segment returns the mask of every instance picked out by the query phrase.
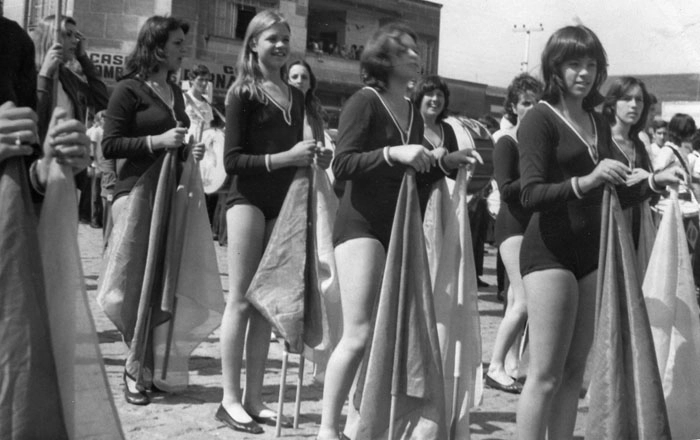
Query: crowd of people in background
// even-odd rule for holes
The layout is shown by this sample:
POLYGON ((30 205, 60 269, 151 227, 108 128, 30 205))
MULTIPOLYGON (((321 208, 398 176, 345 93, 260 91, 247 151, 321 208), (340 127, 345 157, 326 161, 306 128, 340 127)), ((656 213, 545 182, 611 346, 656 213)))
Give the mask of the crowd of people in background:
MULTIPOLYGON (((236 79, 227 94, 223 116, 207 98, 210 73, 204 64, 194 67, 185 93, 176 78, 186 52, 187 23, 179 18, 154 16, 143 23, 124 73, 110 94, 85 53, 85 40, 73 18, 45 17, 32 32, 33 46, 17 56, 16 68, 26 72, 3 75, 0 115, 0 180, 9 173, 13 162, 25 170, 22 197, 41 204, 51 159, 68 166, 81 193, 80 220, 104 229, 105 275, 98 299, 129 345, 123 375, 124 398, 132 405, 149 405, 152 391, 176 391, 187 378, 166 378, 174 327, 182 329, 187 298, 168 291, 172 266, 181 277, 200 275, 194 267, 177 265, 195 255, 211 255, 208 245, 192 251, 185 242, 171 240, 177 212, 197 225, 203 211, 178 201, 177 189, 207 153, 209 128, 224 130, 222 163, 228 177, 221 191, 203 196, 215 239, 226 235, 229 287, 221 314, 222 401, 213 417, 235 430, 260 435, 265 424, 291 427, 291 422, 263 402, 263 383, 272 327, 269 318, 250 301, 250 287, 267 255, 287 249, 267 249, 292 186, 304 177, 297 170, 318 167, 335 187, 338 215, 330 219, 337 281, 342 305, 342 335, 318 360, 317 379, 324 387, 318 440, 343 438, 341 412, 374 333, 373 313, 383 282, 399 196, 407 172, 414 175, 418 210, 423 217, 434 184, 484 164, 476 149, 460 146, 453 126, 445 121, 450 111, 450 89, 439 75, 422 76, 417 32, 398 22, 384 25, 363 45, 344 46, 310 39, 308 52, 359 60, 363 86, 344 104, 335 141, 327 135, 327 116, 315 92, 317 79, 309 64, 290 53, 291 26, 276 11, 262 11, 249 23, 238 60, 236 79), (148 227, 144 242, 125 244, 131 232, 148 227), (109 288, 110 274, 126 284, 119 295, 109 288), (133 283, 134 264, 142 266, 138 285, 133 283), (58 26, 62 40, 52 40, 58 26)), ((542 81, 529 74, 517 75, 507 89, 502 120, 486 114, 478 121, 492 135, 493 189, 499 194, 500 210, 489 217, 484 192, 472 195, 472 235, 475 279, 482 288, 484 242, 489 241, 498 248, 501 265, 498 289, 507 305, 484 379, 489 388, 520 395, 517 411, 518 439, 571 438, 576 421, 576 410, 594 333, 603 190, 614 186, 629 220, 634 249, 642 249, 642 224, 648 213, 658 222, 674 200, 665 188, 677 186, 696 285, 700 283, 700 245, 697 241, 700 188, 700 132, 691 116, 676 113, 668 122, 657 118, 657 100, 639 79, 625 76, 611 81, 603 95, 609 59, 594 31, 580 24, 556 30, 542 52, 542 81), (517 369, 525 327, 528 332, 529 370, 517 369)), ((11 425, 13 400, 31 401, 28 389, 5 390, 32 383, 0 377, 0 433, 3 438, 21 439, 37 428, 25 422, 11 425)), ((0 358, 14 371, 28 371, 48 359, 0 358)), ((21 301, 0 284, 3 304, 21 301)), ((0 333, 0 351, 19 346, 0 333)), ((207 307, 214 310, 222 289, 213 289, 207 307)), ((311 258, 309 247, 295 258, 311 258)))

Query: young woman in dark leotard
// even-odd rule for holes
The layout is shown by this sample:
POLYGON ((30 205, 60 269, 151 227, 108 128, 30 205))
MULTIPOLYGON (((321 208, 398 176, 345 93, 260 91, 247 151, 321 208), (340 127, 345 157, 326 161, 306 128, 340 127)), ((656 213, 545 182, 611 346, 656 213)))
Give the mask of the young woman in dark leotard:
MULTIPOLYGON (((610 158, 610 127, 592 109, 603 100, 598 91, 606 76, 607 59, 603 48, 595 33, 583 26, 569 26, 556 31, 548 41, 542 55, 542 65, 545 88, 542 102, 529 111, 522 122, 518 134, 521 150, 521 203, 534 212, 525 232, 521 252, 521 271, 526 292, 530 334, 530 363, 527 380, 520 398, 517 417, 519 439, 572 438, 575 423, 577 404, 587 357, 592 341, 603 184, 623 185, 631 172, 628 165, 610 158)), ((665 184, 652 175, 653 184, 659 187, 665 184)))
POLYGON ((438 167, 436 159, 423 145, 423 120, 405 95, 408 83, 417 76, 420 68, 416 34, 405 25, 389 24, 379 29, 369 40, 362 55, 361 65, 364 82, 367 86, 353 95, 345 105, 341 113, 336 154, 332 168, 337 179, 347 181, 337 217, 334 233, 335 254, 341 291, 343 318, 343 334, 329 361, 325 380, 323 409, 318 439, 337 439, 341 410, 366 346, 373 325, 371 321, 372 309, 379 290, 396 203, 403 175, 409 167, 420 173, 426 173, 438 167))
POLYGON ((508 305, 503 319, 497 332, 491 359, 485 379, 488 386, 505 392, 520 393, 522 385, 506 372, 505 365, 506 354, 516 339, 517 335, 522 329, 527 318, 524 289, 520 272, 520 251, 523 235, 532 213, 520 204, 519 152, 517 138, 517 129, 524 116, 538 100, 542 92, 542 84, 537 80, 528 74, 521 74, 515 78, 509 86, 505 103, 506 113, 510 121, 514 126, 503 133, 496 143, 494 153, 494 174, 498 185, 502 203, 496 219, 495 234, 499 249, 510 283, 507 295, 508 305))
MULTIPOLYGON (((290 185, 298 168, 310 165, 315 157, 322 168, 328 168, 331 158, 331 152, 318 148, 314 140, 303 140, 304 97, 301 91, 287 84, 281 74, 290 53, 290 26, 280 14, 268 10, 258 13, 248 25, 237 67, 237 78, 226 97, 226 130, 224 162, 227 173, 233 177, 227 200, 229 291, 221 328, 223 398, 215 417, 235 430, 257 434, 264 432, 258 423, 275 424, 279 414, 263 405, 262 388, 271 331, 270 324, 244 297, 258 266, 290 185), (246 350, 246 384, 244 401, 240 383, 244 346, 246 350)), ((285 419, 281 424, 292 426, 285 419)))

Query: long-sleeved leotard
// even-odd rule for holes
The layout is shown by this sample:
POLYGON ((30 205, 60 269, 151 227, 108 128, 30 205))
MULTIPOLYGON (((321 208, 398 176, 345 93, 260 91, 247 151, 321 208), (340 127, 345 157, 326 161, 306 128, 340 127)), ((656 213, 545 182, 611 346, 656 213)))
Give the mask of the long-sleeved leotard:
MULTIPOLYGON (((520 262, 522 276, 535 271, 556 268, 570 270, 578 280, 597 269, 601 218, 601 209, 603 186, 593 189, 579 198, 573 189, 572 178, 588 175, 594 170, 599 160, 612 157, 612 141, 608 124, 597 114, 591 113, 597 136, 597 161, 583 140, 565 120, 548 103, 538 103, 523 119, 518 134, 520 145, 521 200, 524 207, 535 211, 524 234, 520 262)), ((624 194, 624 206, 638 202, 644 197, 648 197, 651 191, 646 180, 629 189, 619 188, 624 194)))
POLYGON ((226 130, 224 156, 224 163, 227 173, 233 176, 227 199, 227 207, 239 204, 250 204, 260 208, 266 219, 272 219, 277 217, 297 167, 286 167, 268 172, 265 162, 265 155, 283 152, 291 149, 295 144, 303 139, 304 99, 302 92, 290 86, 290 103, 288 109, 279 108, 269 97, 265 104, 250 98, 248 93, 244 92, 240 97, 229 91, 226 106, 226 130))
MULTIPOLYGON (((335 246, 348 240, 362 237, 375 238, 386 248, 388 244, 400 186, 407 167, 398 163, 391 165, 384 159, 383 147, 407 144, 423 144, 423 121, 418 111, 407 101, 406 105, 410 105, 411 117, 410 128, 406 138, 402 140, 402 135, 376 92, 367 87, 355 93, 346 103, 340 117, 336 154, 332 164, 333 172, 339 181, 347 180, 335 224, 333 239, 335 246)), ((430 184, 435 181, 435 176, 444 176, 436 164, 429 172, 417 178, 421 208, 425 207, 429 196, 430 184)))

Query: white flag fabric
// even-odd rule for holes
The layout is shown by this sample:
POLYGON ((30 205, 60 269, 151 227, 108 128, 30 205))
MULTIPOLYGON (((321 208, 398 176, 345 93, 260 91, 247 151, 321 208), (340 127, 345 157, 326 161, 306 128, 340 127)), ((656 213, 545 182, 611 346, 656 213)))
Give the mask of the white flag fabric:
MULTIPOLYGON (((469 439, 469 410, 481 403, 483 391, 483 375, 477 279, 474 260, 466 197, 470 175, 465 168, 459 170, 448 211, 443 209, 444 203, 439 201, 445 196, 446 186, 438 184, 438 190, 433 192, 428 206, 435 211, 426 211, 424 227, 427 242, 438 243, 433 237, 440 236, 432 229, 444 224, 438 262, 430 262, 431 272, 436 271, 433 281, 435 312, 444 373, 446 406, 452 439, 469 439), (457 389, 456 414, 452 413, 454 393, 457 389)), ((428 252, 432 257, 436 252, 428 252)))
POLYGON ((692 383, 700 376, 700 311, 697 303, 690 257, 686 241, 681 212, 676 191, 671 191, 670 204, 661 221, 643 284, 643 291, 651 325, 659 371, 661 376, 672 435, 674 439, 693 439, 700 438, 700 389, 692 383))
POLYGON ((106 375, 94 324, 88 304, 78 244, 78 211, 75 185, 71 170, 51 161, 46 193, 42 208, 38 230, 39 245, 43 263, 47 305, 52 343, 66 428, 70 439, 124 439, 123 433, 106 375))

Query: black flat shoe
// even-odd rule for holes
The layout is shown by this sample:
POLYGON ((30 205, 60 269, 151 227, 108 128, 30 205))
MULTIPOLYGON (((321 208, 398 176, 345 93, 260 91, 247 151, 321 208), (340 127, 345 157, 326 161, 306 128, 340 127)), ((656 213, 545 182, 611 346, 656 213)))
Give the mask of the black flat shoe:
POLYGON ((147 405, 151 403, 149 396, 145 392, 141 391, 134 392, 130 391, 127 381, 127 377, 134 381, 136 380, 129 375, 125 371, 123 375, 125 400, 130 404, 135 405, 143 406, 147 405))
POLYGON ((215 419, 225 424, 232 429, 237 431, 249 433, 254 434, 260 434, 265 431, 258 425, 255 420, 251 420, 250 422, 244 423, 239 422, 234 419, 231 416, 222 405, 220 405, 215 415, 215 419))
MULTIPOLYGON (((270 426, 276 426, 277 422, 278 414, 274 413, 272 416, 262 417, 258 415, 251 415, 251 417, 254 421, 258 423, 263 424, 270 426)), ((280 420, 280 426, 284 428, 292 428, 293 426, 292 422, 283 416, 280 420)))
POLYGON ((515 394, 520 394, 522 390, 522 386, 519 382, 515 381, 509 385, 505 385, 497 381, 491 377, 487 373, 485 376, 485 384, 490 388, 499 390, 505 392, 515 394))

